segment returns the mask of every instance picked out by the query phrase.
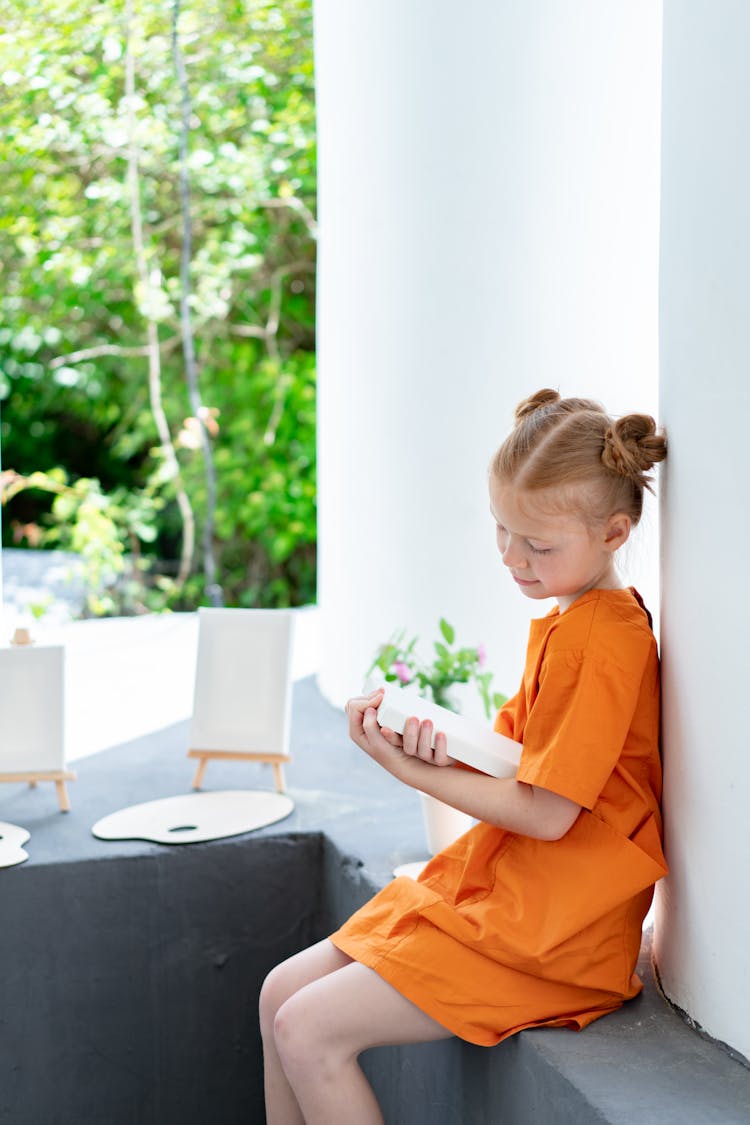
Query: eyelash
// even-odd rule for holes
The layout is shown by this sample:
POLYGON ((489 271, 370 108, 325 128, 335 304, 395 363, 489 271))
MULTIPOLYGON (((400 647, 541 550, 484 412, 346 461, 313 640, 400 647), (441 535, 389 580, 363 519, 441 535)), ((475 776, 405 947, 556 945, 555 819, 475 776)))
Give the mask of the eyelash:
MULTIPOLYGON (((531 543, 527 541, 527 545, 531 553, 538 555, 545 555, 551 553, 552 548, 539 549, 534 547, 531 543)), ((498 524, 497 526, 500 534, 506 535, 508 534, 505 528, 498 524)))

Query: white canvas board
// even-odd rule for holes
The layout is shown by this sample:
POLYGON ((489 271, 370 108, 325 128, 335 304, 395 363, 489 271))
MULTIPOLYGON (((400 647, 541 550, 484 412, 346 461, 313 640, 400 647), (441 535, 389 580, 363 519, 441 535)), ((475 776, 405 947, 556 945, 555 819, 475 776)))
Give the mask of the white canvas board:
POLYGON ((64 649, 62 645, 0 647, 0 773, 53 770, 65 768, 64 735, 64 649))
POLYGON ((494 777, 515 777, 523 746, 477 721, 457 714, 421 697, 412 689, 386 684, 384 690, 384 696, 378 711, 378 723, 402 734, 407 718, 414 716, 433 723, 433 749, 435 732, 441 731, 446 734, 448 756, 494 777))
POLYGON ((190 749, 288 754, 291 699, 291 671, 293 615, 285 610, 201 609, 199 613, 199 636, 190 742, 190 749))

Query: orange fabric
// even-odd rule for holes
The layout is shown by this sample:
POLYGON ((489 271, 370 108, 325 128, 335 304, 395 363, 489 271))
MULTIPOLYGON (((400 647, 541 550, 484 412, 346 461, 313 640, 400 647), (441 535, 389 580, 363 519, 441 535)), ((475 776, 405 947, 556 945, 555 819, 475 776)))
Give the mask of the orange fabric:
POLYGON ((561 615, 557 609, 532 623, 521 690, 500 711, 495 728, 524 744, 517 779, 557 792, 584 806, 579 818, 561 841, 544 842, 480 823, 428 863, 418 881, 396 878, 330 937, 335 946, 372 969, 445 1027, 470 1042, 488 1046, 535 1024, 581 1028, 636 995, 642 986, 635 972, 643 921, 651 900, 654 882, 667 872, 661 845, 659 729, 659 676, 656 643, 640 599, 633 590, 590 590, 561 615))

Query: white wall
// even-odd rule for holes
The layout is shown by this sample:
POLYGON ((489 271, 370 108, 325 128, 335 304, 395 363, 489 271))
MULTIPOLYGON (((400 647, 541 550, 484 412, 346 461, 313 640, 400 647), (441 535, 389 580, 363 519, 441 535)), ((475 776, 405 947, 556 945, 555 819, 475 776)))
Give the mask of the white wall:
MULTIPOLYGON (((402 624, 430 639, 441 613, 455 624, 463 642, 485 641, 499 688, 513 692, 519 679, 529 617, 550 607, 524 601, 501 570, 487 505, 485 466, 510 427, 515 402, 543 385, 602 398, 612 411, 655 410, 660 41, 662 9, 652 0, 540 0, 528 6, 500 0, 398 0, 315 0, 321 242, 319 285, 319 588, 323 643, 320 683, 325 695, 339 703, 359 687, 375 646, 402 624)), ((636 578, 653 606, 656 592, 653 549, 635 546, 636 578)))
POLYGON ((663 207, 661 257, 661 399, 671 445, 665 489, 662 640, 664 704, 666 847, 672 874, 659 888, 655 954, 666 993, 710 1033, 750 1058, 750 978, 746 969, 750 938, 748 811, 750 804, 750 682, 746 640, 750 623, 750 604, 744 586, 750 548, 747 451, 750 410, 750 224, 750 6, 740 2, 711 5, 702 0, 666 0, 664 18, 663 207))

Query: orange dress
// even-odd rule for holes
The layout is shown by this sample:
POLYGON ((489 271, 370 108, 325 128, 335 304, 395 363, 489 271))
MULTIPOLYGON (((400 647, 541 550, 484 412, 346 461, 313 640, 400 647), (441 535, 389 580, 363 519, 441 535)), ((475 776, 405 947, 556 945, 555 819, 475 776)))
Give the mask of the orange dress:
POLYGON ((546 617, 532 621, 522 686, 496 717, 496 729, 524 744, 517 779, 559 793, 584 807, 574 825, 559 841, 542 841, 480 822, 428 863, 417 881, 402 876, 389 884, 330 937, 339 949, 373 970, 434 1019, 462 1039, 489 1046, 527 1027, 541 1025, 581 1028, 635 996, 643 986, 635 973, 642 927, 656 881, 667 872, 661 844, 658 655, 648 615, 634 589, 588 591, 561 614, 556 607, 546 617))

